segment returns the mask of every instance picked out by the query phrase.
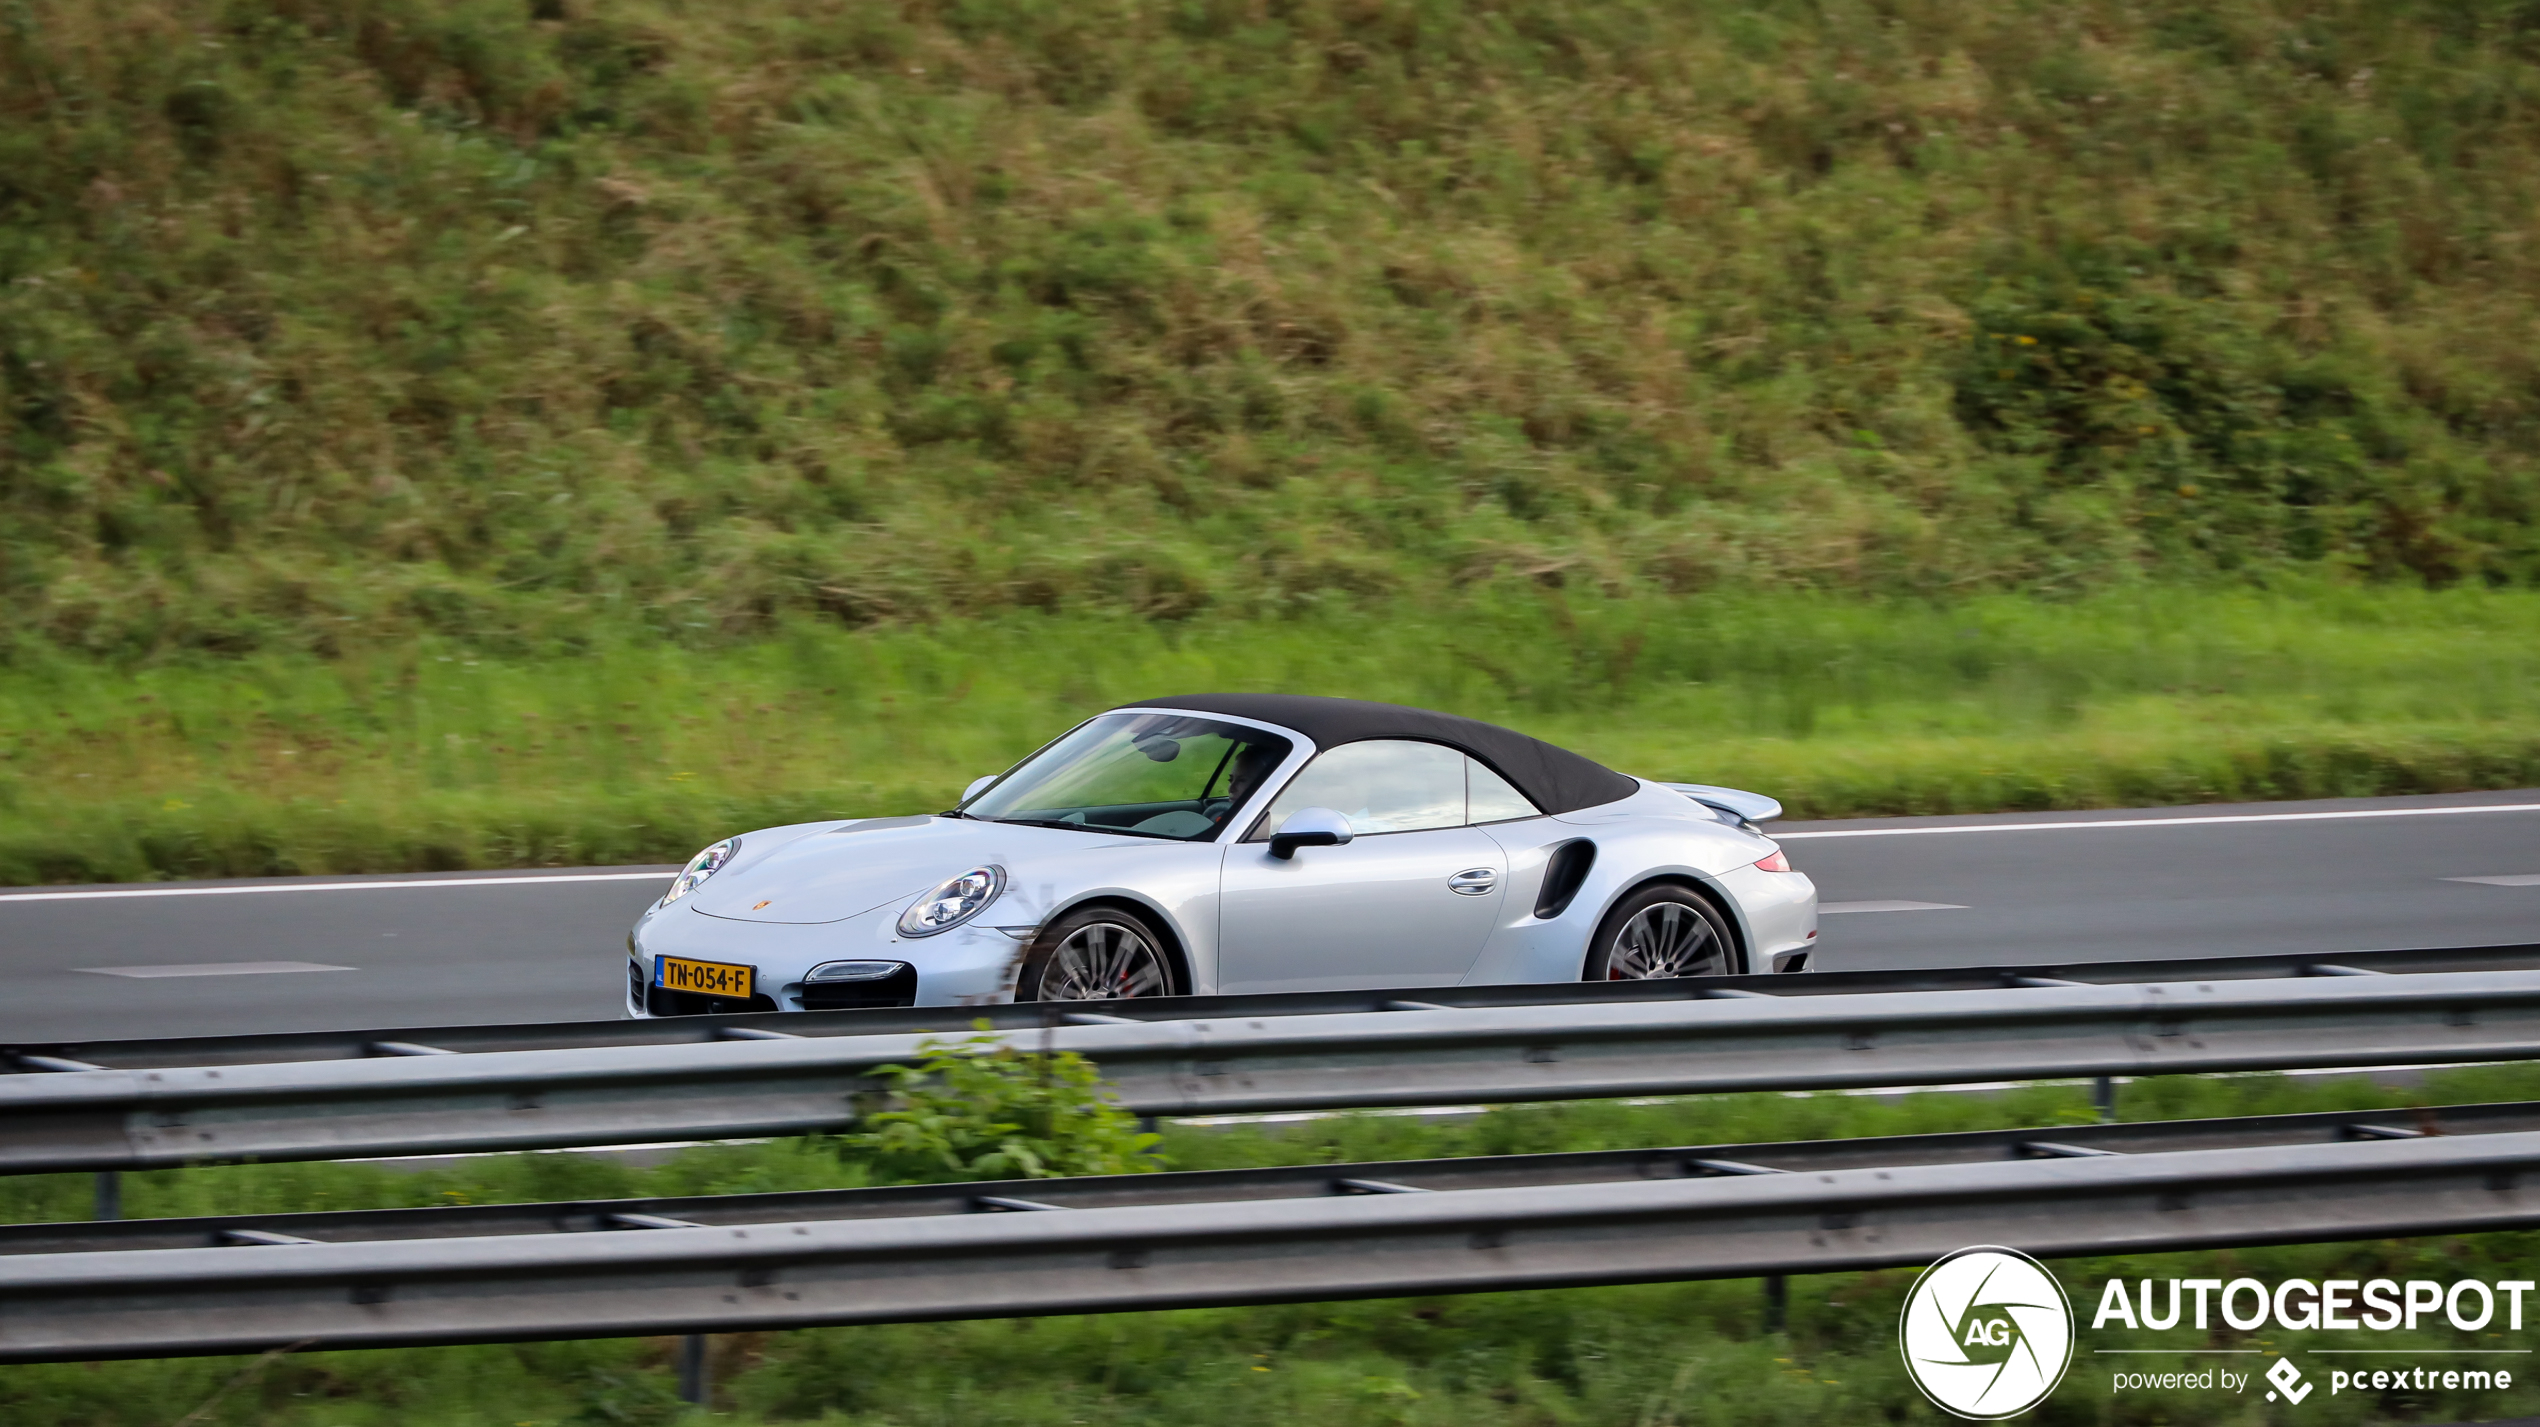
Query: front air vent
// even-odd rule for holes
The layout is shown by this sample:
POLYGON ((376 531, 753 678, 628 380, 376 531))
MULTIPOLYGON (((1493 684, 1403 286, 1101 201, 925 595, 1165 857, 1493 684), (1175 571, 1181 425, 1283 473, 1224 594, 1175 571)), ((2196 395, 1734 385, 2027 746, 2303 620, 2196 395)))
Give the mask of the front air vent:
POLYGON ((1592 841, 1577 839, 1562 844, 1552 851, 1533 913, 1538 920, 1549 920, 1560 916, 1579 892, 1595 862, 1596 848, 1592 841))
POLYGON ((901 963, 892 974, 882 978, 850 981, 806 982, 800 988, 801 1005, 805 1011, 906 1007, 914 1004, 917 992, 917 973, 913 966, 901 963))

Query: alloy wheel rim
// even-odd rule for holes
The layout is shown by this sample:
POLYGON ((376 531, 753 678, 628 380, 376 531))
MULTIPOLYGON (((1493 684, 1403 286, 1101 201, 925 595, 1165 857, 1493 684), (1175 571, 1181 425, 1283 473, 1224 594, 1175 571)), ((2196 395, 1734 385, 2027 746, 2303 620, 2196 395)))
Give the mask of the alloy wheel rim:
POLYGON ((1617 933, 1608 957, 1608 978, 1614 980, 1660 979, 1717 973, 1722 961, 1720 939, 1711 922, 1685 903, 1661 901, 1636 912, 1617 933))
POLYGON ((1169 984, 1161 957, 1145 938, 1133 929, 1117 923, 1095 922, 1073 931, 1057 948, 1042 979, 1041 1000, 1084 1001, 1140 998, 1167 995, 1169 984))

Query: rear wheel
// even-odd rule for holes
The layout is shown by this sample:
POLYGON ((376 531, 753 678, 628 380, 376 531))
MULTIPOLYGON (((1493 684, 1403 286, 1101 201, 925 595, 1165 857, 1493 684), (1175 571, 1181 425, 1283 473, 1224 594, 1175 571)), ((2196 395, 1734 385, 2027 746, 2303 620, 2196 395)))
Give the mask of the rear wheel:
POLYGON ((1724 917, 1708 899, 1680 885, 1656 884, 1629 895, 1604 917, 1591 944, 1583 972, 1586 980, 1634 980, 1734 974, 1739 968, 1736 946, 1724 917))
POLYGON ((1068 913, 1044 928, 1027 957, 1017 987, 1017 1001, 1093 1001, 1148 998, 1177 994, 1176 968, 1165 938, 1144 917, 1122 908, 1099 906, 1068 913))

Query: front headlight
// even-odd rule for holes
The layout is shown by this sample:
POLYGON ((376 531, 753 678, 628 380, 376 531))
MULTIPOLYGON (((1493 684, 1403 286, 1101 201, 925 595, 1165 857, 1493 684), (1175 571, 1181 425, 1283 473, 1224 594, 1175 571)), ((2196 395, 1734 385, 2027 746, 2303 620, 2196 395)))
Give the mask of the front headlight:
POLYGON ((690 860, 674 880, 661 902, 665 906, 679 899, 700 886, 735 857, 741 844, 738 837, 721 841, 703 850, 690 860))
POLYGON ((905 937, 918 938, 935 935, 969 922, 994 901, 1004 887, 1005 873, 1001 866, 980 866, 944 881, 920 897, 899 919, 898 930, 905 937))

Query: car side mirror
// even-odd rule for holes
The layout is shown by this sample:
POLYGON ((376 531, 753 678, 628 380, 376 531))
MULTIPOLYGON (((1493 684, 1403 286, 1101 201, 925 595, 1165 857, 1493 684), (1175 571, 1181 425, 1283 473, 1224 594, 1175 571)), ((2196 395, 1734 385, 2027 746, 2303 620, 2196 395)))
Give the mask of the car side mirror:
POLYGON ((997 781, 1000 775, 984 775, 972 781, 965 789, 959 801, 966 804, 997 781))
POLYGON ((1311 846, 1336 846, 1349 844, 1354 836, 1347 818, 1334 810, 1320 807, 1308 807, 1297 811, 1284 820, 1269 841, 1269 856, 1282 860, 1292 859, 1299 848, 1311 846))

